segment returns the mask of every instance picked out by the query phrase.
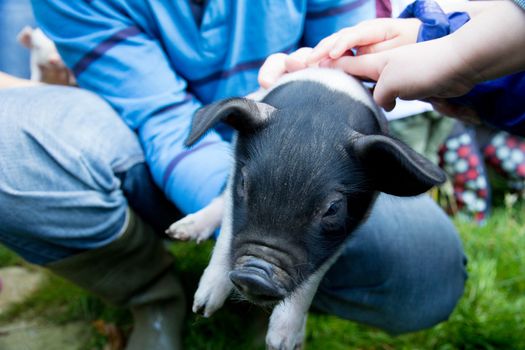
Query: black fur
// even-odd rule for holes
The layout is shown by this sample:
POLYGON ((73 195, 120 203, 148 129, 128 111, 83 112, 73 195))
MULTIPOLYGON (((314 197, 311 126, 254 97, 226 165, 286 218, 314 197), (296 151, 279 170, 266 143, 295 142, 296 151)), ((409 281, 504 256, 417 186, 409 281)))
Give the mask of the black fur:
POLYGON ((263 124, 260 117, 256 102, 246 99, 233 98, 227 99, 211 105, 207 108, 201 109, 197 111, 193 119, 191 128, 192 132, 185 142, 185 146, 191 146, 205 133, 212 127, 220 121, 227 123, 243 134, 247 134, 256 129, 263 124), (203 112, 207 115, 202 117, 203 112))
MULTIPOLYGON (((358 225, 365 219, 379 191, 400 195, 411 195, 423 192, 444 180, 443 173, 427 160, 397 140, 385 135, 386 123, 383 116, 360 102, 341 92, 336 92, 319 83, 308 81, 294 81, 278 87, 269 93, 262 102, 277 109, 266 119, 254 123, 255 117, 238 114, 238 103, 246 100, 238 99, 231 115, 224 104, 220 106, 222 116, 217 119, 216 110, 202 111, 198 117, 214 121, 208 127, 220 119, 235 127, 242 124, 236 144, 233 189, 233 216, 232 269, 242 269, 247 256, 270 262, 274 268, 274 274, 268 277, 289 293, 330 258, 358 225), (242 122, 237 118, 247 118, 248 122, 242 122)), ((197 140, 205 130, 193 130, 190 139, 197 140)))
POLYGON ((299 282, 312 273, 331 256, 364 217, 376 194, 371 188, 363 168, 354 156, 348 153, 345 147, 351 137, 350 130, 355 129, 362 133, 372 134, 380 131, 379 124, 368 107, 341 93, 334 93, 318 83, 301 81, 288 83, 272 91, 263 101, 277 108, 263 129, 257 133, 246 135, 239 133, 235 154, 236 163, 234 183, 238 183, 241 169, 245 169, 246 197, 242 198, 234 191, 233 231, 234 235, 232 254, 233 261, 244 255, 252 255, 262 258, 272 255, 276 260, 275 264, 282 267, 294 282, 299 282), (347 214, 329 228, 324 227, 319 216, 326 205, 326 197, 335 192, 340 192, 347 197, 347 214), (266 248, 270 243, 274 249, 271 255, 266 248))

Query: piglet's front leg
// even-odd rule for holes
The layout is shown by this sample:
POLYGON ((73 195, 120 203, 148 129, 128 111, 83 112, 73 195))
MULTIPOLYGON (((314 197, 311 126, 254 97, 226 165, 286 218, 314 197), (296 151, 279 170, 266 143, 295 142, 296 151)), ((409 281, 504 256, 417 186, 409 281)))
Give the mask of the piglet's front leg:
POLYGON ((231 269, 230 262, 230 253, 232 236, 231 213, 231 201, 229 193, 229 189, 226 189, 224 196, 224 214, 221 233, 216 242, 209 265, 205 270, 200 280, 199 285, 194 297, 194 301, 192 309, 194 313, 199 313, 206 317, 210 316, 223 305, 225 301, 233 289, 233 285, 228 275, 231 269))
POLYGON ((321 281, 327 271, 340 255, 342 248, 341 248, 314 273, 296 289, 293 293, 278 304, 274 309, 271 315, 266 340, 267 350, 297 350, 303 347, 305 333, 307 316, 311 303, 321 281))
POLYGON ((199 243, 208 239, 221 224, 223 213, 224 203, 223 194, 213 200, 209 205, 199 211, 188 215, 174 223, 164 232, 172 238, 182 240, 193 240, 199 243))
POLYGON ((277 305, 272 312, 266 338, 267 350, 299 350, 303 348, 307 316, 308 311, 312 298, 308 294, 315 294, 317 287, 305 286, 305 288, 297 291, 292 295, 277 305))

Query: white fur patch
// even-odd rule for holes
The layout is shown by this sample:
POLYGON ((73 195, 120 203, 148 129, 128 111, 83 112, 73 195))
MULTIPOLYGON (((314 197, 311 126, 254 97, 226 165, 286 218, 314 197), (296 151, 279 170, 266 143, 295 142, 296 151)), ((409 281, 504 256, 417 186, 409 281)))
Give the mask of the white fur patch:
POLYGON ((327 68, 309 68, 306 69, 287 74, 280 78, 275 85, 270 88, 267 93, 279 86, 292 81, 310 81, 319 83, 324 85, 330 89, 336 91, 341 92, 366 105, 372 110, 375 110, 374 103, 371 96, 361 83, 356 79, 340 70, 327 68))
POLYGON ((289 296, 279 303, 274 309, 271 315, 266 340, 269 349, 293 350, 303 342, 307 314, 314 296, 323 277, 340 255, 344 248, 345 244, 343 244, 332 257, 329 258, 326 262, 289 296))
POLYGON ((231 269, 230 262, 230 253, 232 237, 232 196, 231 192, 233 175, 231 175, 228 182, 228 185, 223 194, 224 200, 224 214, 221 232, 214 247, 211 259, 200 280, 198 288, 194 296, 193 313, 203 309, 203 316, 209 317, 222 306, 233 289, 233 285, 228 275, 231 269))
POLYGON ((223 195, 218 196, 212 202, 202 209, 192 214, 190 214, 170 225, 166 232, 170 237, 181 240, 193 240, 199 243, 208 239, 221 224, 221 221, 223 216, 224 200, 223 195))

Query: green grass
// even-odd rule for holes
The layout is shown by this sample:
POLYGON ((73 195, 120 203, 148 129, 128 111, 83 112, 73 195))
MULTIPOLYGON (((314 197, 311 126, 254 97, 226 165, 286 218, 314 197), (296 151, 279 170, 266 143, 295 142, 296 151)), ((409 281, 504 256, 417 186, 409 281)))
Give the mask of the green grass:
POLYGON ((393 338, 381 332, 326 316, 310 318, 308 340, 312 349, 346 349, 349 344, 352 348, 369 349, 525 349, 525 224, 521 216, 522 208, 515 208, 510 213, 503 210, 497 210, 492 218, 484 228, 458 222, 458 227, 461 233, 466 251, 469 258, 469 278, 464 296, 449 320, 429 330, 393 338))
POLYGON ((22 263, 22 259, 12 252, 12 251, 8 250, 1 245, 0 246, 0 268, 3 267, 18 265, 22 263))
MULTIPOLYGON (((384 332, 331 316, 314 314, 309 316, 306 345, 308 349, 382 349, 525 349, 525 222, 524 207, 518 205, 509 209, 496 209, 485 227, 479 227, 456 220, 469 260, 469 278, 464 296, 449 320, 431 329, 412 334, 395 337, 391 337, 384 332)), ((131 327, 131 318, 127 311, 109 306, 98 299, 60 279, 50 275, 37 292, 22 303, 15 306, 0 318, 0 324, 16 319, 42 318, 50 322, 61 323, 77 320, 89 322, 100 319, 117 324, 127 333, 131 327)), ((263 349, 265 329, 269 313, 244 303, 231 302, 210 319, 204 319, 190 314, 187 321, 185 342, 187 350, 222 349, 263 349)), ((212 243, 202 246, 186 243, 177 243, 170 246, 178 261, 177 267, 187 288, 188 295, 192 296, 202 269, 207 265, 212 243)), ((19 259, 0 246, 0 266, 20 263, 19 259)), ((86 348, 102 348, 106 340, 93 331, 93 340, 86 348)))

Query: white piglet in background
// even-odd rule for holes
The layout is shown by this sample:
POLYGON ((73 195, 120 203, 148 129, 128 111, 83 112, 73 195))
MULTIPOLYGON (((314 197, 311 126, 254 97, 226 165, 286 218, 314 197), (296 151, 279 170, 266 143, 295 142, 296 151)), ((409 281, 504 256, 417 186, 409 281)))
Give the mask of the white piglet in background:
POLYGON ((76 82, 73 74, 64 64, 54 43, 38 28, 32 28, 26 25, 18 35, 17 40, 24 46, 30 50, 31 80, 44 83, 75 86, 76 82))
POLYGON ((194 297, 193 311, 208 317, 221 307, 233 290, 254 304, 273 307, 266 338, 268 349, 291 350, 302 347, 308 310, 321 280, 328 269, 336 260, 353 230, 364 221, 380 192, 401 196, 417 195, 445 181, 445 175, 439 168, 401 142, 388 135, 385 119, 368 92, 358 81, 342 72, 328 69, 311 68, 285 75, 259 102, 244 98, 230 98, 204 107, 196 113, 186 145, 193 145, 212 127, 222 121, 237 130, 232 171, 224 194, 202 210, 170 226, 166 234, 176 238, 203 240, 208 237, 222 220, 222 229, 194 297))

